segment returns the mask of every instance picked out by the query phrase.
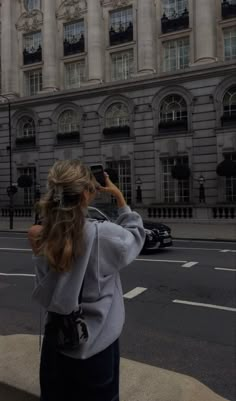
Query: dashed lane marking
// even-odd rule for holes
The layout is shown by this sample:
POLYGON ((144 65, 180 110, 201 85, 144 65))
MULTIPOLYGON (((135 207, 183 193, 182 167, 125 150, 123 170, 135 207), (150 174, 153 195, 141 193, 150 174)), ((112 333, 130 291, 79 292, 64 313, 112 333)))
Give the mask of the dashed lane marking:
POLYGON ((219 248, 208 248, 192 247, 182 247, 175 246, 171 247, 171 249, 175 249, 176 251, 176 249, 185 250, 197 250, 210 251, 225 252, 229 252, 231 251, 236 252, 236 251, 232 250, 223 250, 219 248))
POLYGON ((236 250, 229 249, 225 249, 220 251, 222 253, 228 253, 229 252, 236 253, 236 250))
POLYGON ((236 308, 222 306, 218 305, 210 304, 201 303, 193 302, 183 300, 179 300, 177 299, 172 301, 174 303, 187 305, 194 306, 209 308, 215 309, 228 311, 235 312, 236 312, 236 308))
POLYGON ((9 252, 32 252, 32 250, 28 248, 23 249, 25 248, 0 248, 0 251, 9 252))
POLYGON ((229 271, 236 272, 236 269, 230 268, 225 268, 215 267, 214 270, 223 271, 229 271))
POLYGON ((200 262, 190 262, 183 264, 182 267, 189 268, 199 263, 200 262))
POLYGON ((131 299, 139 295, 147 290, 147 288, 139 287, 137 287, 127 293, 122 296, 127 299, 131 299))
POLYGON ((174 260, 158 259, 148 259, 138 258, 134 260, 138 261, 153 262, 160 262, 175 263, 187 263, 187 261, 179 260, 174 260))
POLYGON ((10 276, 19 277, 35 277, 35 274, 27 274, 21 273, 23 274, 9 273, 11 274, 7 273, 0 273, 0 276, 5 276, 12 277, 10 276))

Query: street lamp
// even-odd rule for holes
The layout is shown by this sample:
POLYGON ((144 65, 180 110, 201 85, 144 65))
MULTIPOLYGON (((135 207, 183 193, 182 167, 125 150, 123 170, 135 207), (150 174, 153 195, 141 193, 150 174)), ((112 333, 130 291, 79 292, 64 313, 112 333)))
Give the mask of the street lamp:
POLYGON ((198 178, 199 186, 199 200, 200 204, 201 202, 205 203, 205 186, 204 188, 205 179, 203 175, 200 175, 199 180, 198 178))
POLYGON ((0 95, 0 97, 7 101, 8 105, 8 126, 9 140, 9 144, 7 148, 9 153, 9 170, 10 174, 9 187, 7 188, 7 192, 9 196, 10 204, 10 212, 9 216, 10 220, 10 229, 13 229, 13 197, 15 192, 15 188, 13 188, 12 181, 12 147, 11 143, 12 143, 11 139, 12 135, 11 128, 11 105, 10 101, 8 97, 3 95, 0 95))
POLYGON ((136 201, 139 203, 143 202, 142 201, 142 188, 141 190, 142 180, 141 181, 140 177, 138 177, 135 182, 136 186, 136 201))

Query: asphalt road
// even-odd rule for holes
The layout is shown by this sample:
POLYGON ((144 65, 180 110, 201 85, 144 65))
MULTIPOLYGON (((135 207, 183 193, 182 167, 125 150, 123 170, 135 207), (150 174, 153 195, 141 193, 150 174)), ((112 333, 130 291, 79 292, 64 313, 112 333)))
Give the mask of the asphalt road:
MULTIPOLYGON (((121 352, 124 357, 192 376, 208 386, 215 392, 232 401, 236 401, 236 248, 234 243, 202 241, 175 241, 173 248, 146 255, 140 255, 138 259, 121 272, 126 308, 126 322, 121 339, 121 352)), ((0 334, 30 333, 35 334, 39 332, 39 308, 30 301, 34 282, 32 261, 28 243, 23 234, 11 233, 0 233, 0 334)))

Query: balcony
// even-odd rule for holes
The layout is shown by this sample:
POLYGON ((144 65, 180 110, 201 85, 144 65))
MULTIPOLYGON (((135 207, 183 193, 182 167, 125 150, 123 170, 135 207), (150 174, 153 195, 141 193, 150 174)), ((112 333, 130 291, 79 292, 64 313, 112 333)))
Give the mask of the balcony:
POLYGON ((183 13, 180 15, 175 14, 172 16, 167 17, 164 13, 161 19, 162 33, 164 34, 180 30, 188 29, 189 27, 189 13, 187 9, 185 9, 183 13))
POLYGON ((130 127, 127 125, 123 125, 125 126, 113 126, 104 128, 103 133, 103 134, 106 139, 114 139, 129 138, 130 134, 130 127))
POLYGON ((36 139, 35 135, 29 135, 25 136, 22 136, 16 137, 15 143, 17 148, 25 148, 34 147, 36 143, 36 139))
POLYGON ((33 48, 29 49, 24 49, 23 54, 23 59, 24 65, 27 65, 41 62, 42 60, 42 49, 40 45, 37 50, 33 48))
POLYGON ((171 133, 177 131, 177 132, 182 131, 187 131, 188 129, 188 123, 187 119, 183 119, 181 120, 176 120, 160 121, 159 126, 159 131, 160 133, 164 132, 166 133, 170 132, 171 133))
POLYGON ((85 43, 84 36, 82 33, 79 39, 74 37, 70 40, 66 39, 64 41, 64 56, 68 56, 80 53, 83 53, 85 50, 85 43))
POLYGON ((79 131, 72 131, 74 132, 62 133, 58 133, 57 136, 57 141, 58 145, 63 145, 76 143, 80 142, 80 135, 79 131))
POLYGON ((112 25, 109 32, 110 42, 110 46, 113 46, 133 41, 133 25, 131 21, 129 24, 120 24, 118 28, 112 25))
POLYGON ((221 118, 221 122, 223 127, 232 126, 236 126, 236 110, 229 113, 230 112, 225 112, 221 118))
POLYGON ((222 11, 222 17, 223 19, 236 18, 236 4, 234 4, 230 1, 228 0, 224 0, 222 3, 221 7, 222 11))

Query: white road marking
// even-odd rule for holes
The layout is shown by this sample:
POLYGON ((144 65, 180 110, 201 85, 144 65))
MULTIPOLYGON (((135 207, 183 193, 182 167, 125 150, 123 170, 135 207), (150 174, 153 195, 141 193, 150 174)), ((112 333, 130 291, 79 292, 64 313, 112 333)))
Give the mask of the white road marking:
POLYGON ((230 268, 223 268, 215 267, 214 270, 225 271, 231 271, 236 272, 236 269, 230 268))
POLYGON ((12 239, 17 240, 27 240, 27 239, 26 235, 25 237, 4 237, 0 236, 0 239, 9 239, 14 240, 12 239))
POLYGON ((0 251, 5 251, 10 252, 8 251, 19 252, 32 252, 32 250, 28 248, 22 249, 24 248, 0 248, 0 251))
POLYGON ((225 253, 232 252, 235 253, 236 251, 236 250, 229 249, 225 249, 220 251, 221 253, 225 253))
POLYGON ((174 247, 173 245, 172 249, 190 250, 197 250, 212 251, 222 252, 222 249, 212 248, 208 248, 192 247, 174 247))
POLYGON ((141 287, 137 287, 127 293, 126 294, 125 293, 123 297, 127 299, 131 299, 139 295, 148 289, 146 288, 141 287))
POLYGON ((223 310, 228 311, 236 312, 236 308, 222 306, 218 305, 210 304, 200 303, 187 301, 181 300, 176 299, 176 300, 171 301, 174 303, 189 305, 194 306, 198 306, 208 308, 223 310))
MULTIPOLYGON (((175 242, 187 242, 202 243, 210 243, 212 244, 221 243, 225 244, 225 241, 221 241, 209 240, 197 240, 193 239, 195 240, 183 239, 175 239, 175 242)), ((227 243, 234 243, 233 239, 232 241, 227 241, 227 243)))
POLYGON ((35 277, 35 274, 22 274, 24 273, 20 274, 12 273, 11 274, 5 273, 0 273, 0 276, 11 276, 9 277, 14 276, 18 277, 16 276, 23 277, 35 277))
POLYGON ((187 261, 174 260, 170 260, 156 259, 148 259, 138 258, 134 260, 138 261, 153 262, 161 262, 176 263, 187 263, 187 261))
POLYGON ((189 268, 199 263, 200 262, 190 262, 186 263, 183 265, 181 266, 184 267, 189 268))

